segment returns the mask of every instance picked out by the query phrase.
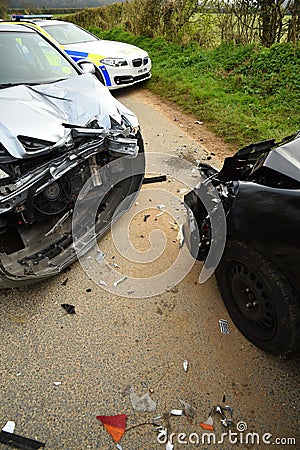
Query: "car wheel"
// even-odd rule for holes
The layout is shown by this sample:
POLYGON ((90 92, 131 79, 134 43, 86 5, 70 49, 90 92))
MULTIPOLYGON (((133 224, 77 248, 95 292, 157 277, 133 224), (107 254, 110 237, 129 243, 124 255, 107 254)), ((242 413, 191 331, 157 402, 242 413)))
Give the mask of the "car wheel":
POLYGON ((253 343, 265 351, 272 354, 281 355, 292 353, 298 353, 300 349, 300 306, 299 299, 283 273, 267 259, 251 247, 240 241, 228 239, 225 250, 216 272, 216 280, 225 305, 233 321, 239 330, 253 343))

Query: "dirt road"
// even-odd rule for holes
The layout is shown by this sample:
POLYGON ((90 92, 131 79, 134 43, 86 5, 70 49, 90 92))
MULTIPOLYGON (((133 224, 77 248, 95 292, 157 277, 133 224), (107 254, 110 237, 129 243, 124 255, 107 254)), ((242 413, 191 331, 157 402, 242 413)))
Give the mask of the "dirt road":
POLYGON ((15 433, 45 442, 48 450, 107 450, 116 448, 110 436, 96 419, 96 415, 127 414, 127 431, 121 440, 122 450, 164 450, 166 446, 158 441, 154 425, 133 426, 156 419, 156 423, 169 427, 169 432, 175 433, 173 440, 174 448, 194 449, 199 438, 199 448, 227 449, 242 448, 264 449, 277 438, 296 438, 298 444, 284 445, 287 441, 278 441, 278 448, 299 448, 299 361, 272 357, 262 352, 244 339, 231 322, 221 300, 213 278, 201 285, 197 283, 202 264, 196 263, 180 283, 176 285, 176 276, 167 280, 155 278, 173 264, 179 252, 178 227, 175 222, 182 219, 181 199, 185 188, 181 182, 181 161, 176 168, 173 156, 192 161, 203 158, 218 166, 222 158, 231 151, 204 129, 200 118, 189 118, 139 87, 116 96, 139 116, 147 152, 168 153, 170 158, 168 181, 159 185, 145 185, 130 214, 132 219, 129 225, 122 219, 113 232, 106 235, 98 244, 108 263, 129 278, 118 286, 124 297, 99 287, 102 271, 96 274, 98 285, 89 279, 78 262, 70 270, 53 279, 25 289, 0 293, 1 363, 0 372, 1 388, 0 427, 10 420, 16 421, 15 433), (224 437, 224 443, 217 443, 223 430, 219 418, 215 419, 216 442, 201 444, 203 430, 198 422, 206 420, 212 408, 218 404, 231 406, 233 410, 234 432, 238 423, 239 435, 224 437), (149 413, 139 412, 133 409, 130 398, 130 385, 139 396, 148 393, 156 403, 156 411, 149 413), (143 252, 150 251, 149 262, 137 263, 120 254, 116 246, 130 250, 126 233, 142 258, 143 252), (152 234, 152 249, 149 234, 156 228, 163 230, 166 246, 160 257, 150 254, 157 242, 152 234), (182 408, 181 399, 196 408, 195 418, 190 423, 185 416, 169 417, 170 410, 182 408), (128 281, 141 277, 155 280, 146 286, 145 298, 135 298, 136 293, 128 281), (171 192, 171 213, 158 208, 165 198, 165 192, 171 192), (228 319, 230 334, 221 335, 218 320, 228 319), (60 303, 74 304, 76 308, 76 315, 66 315, 60 303), (249 438, 255 440, 253 445, 245 444, 246 432, 257 432, 249 438), (188 371, 183 368, 183 360, 188 360, 188 371), (155 291, 156 296, 146 297, 155 291))

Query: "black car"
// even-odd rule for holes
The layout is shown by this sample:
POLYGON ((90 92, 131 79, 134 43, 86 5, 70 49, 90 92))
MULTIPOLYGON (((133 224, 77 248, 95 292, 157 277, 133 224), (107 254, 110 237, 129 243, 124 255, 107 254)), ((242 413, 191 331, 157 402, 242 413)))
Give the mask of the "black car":
MULTIPOLYGON (((224 250, 215 272, 218 287, 230 316, 240 331, 257 346, 272 354, 281 354, 298 353, 300 348, 300 273, 299 269, 300 255, 300 131, 277 144, 272 140, 251 144, 238 151, 233 157, 226 158, 222 169, 218 171, 207 164, 200 164, 199 169, 202 176, 212 184, 221 203, 226 225, 224 250)), ((207 211, 202 200, 205 181, 185 196, 185 202, 190 209, 187 221, 184 226, 185 239, 193 255, 200 260, 206 260, 212 245, 211 215, 207 211), (195 231, 195 220, 198 227, 195 231)), ((216 232, 216 240, 221 233, 216 232)))

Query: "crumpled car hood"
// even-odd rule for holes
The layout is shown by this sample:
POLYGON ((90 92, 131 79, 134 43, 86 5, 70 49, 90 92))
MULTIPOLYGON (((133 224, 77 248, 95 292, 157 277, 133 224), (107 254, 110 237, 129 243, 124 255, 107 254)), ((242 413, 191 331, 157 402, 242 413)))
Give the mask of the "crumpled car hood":
MULTIPOLYGON (((121 125, 121 114, 127 115, 130 120, 136 120, 134 115, 110 95, 109 91, 97 81, 92 74, 86 74, 50 84, 30 86, 22 85, 0 90, 0 141, 12 155, 17 158, 25 157, 25 151, 17 136, 22 135, 57 143, 63 139, 67 142, 70 130, 62 124, 68 124, 78 126, 84 126, 93 119, 97 120, 100 127, 108 131, 111 127, 111 117, 121 125)), ((132 124, 137 127, 137 122, 132 124)))

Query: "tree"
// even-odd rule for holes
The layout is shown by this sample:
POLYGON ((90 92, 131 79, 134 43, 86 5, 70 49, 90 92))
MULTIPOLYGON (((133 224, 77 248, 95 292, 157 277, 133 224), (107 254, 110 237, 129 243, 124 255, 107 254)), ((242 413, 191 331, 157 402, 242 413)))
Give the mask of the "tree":
POLYGON ((289 21, 288 34, 288 41, 295 43, 300 41, 300 0, 290 0, 287 7, 291 15, 291 17, 289 21))

